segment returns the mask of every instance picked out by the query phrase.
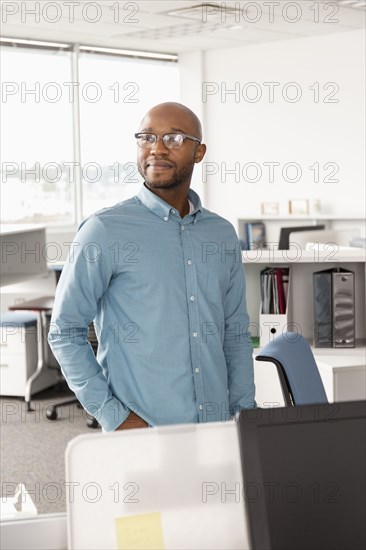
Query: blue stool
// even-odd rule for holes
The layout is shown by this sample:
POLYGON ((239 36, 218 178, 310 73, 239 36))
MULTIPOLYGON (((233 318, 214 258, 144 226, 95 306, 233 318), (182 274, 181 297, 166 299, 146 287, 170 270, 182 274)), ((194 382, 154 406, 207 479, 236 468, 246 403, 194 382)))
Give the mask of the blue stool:
POLYGON ((15 312, 8 312, 6 313, 0 314, 0 327, 17 328, 23 328, 21 327, 27 328, 32 326, 36 326, 38 318, 36 314, 31 313, 15 312))

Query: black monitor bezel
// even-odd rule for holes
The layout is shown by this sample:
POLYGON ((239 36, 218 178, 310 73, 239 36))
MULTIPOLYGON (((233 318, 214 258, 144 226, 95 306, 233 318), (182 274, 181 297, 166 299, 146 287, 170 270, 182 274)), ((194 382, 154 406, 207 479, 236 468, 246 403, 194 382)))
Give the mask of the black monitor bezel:
POLYGON ((288 250, 290 246, 289 239, 291 233, 296 232, 300 232, 320 230, 325 230, 325 224, 319 225, 300 226, 288 227, 283 227, 280 229, 279 246, 278 245, 279 250, 288 250))
MULTIPOLYGON (((287 407, 247 409, 240 412, 237 423, 244 484, 249 480, 254 480, 258 483, 264 484, 259 445, 259 431, 261 427, 273 426, 273 427, 296 423, 335 422, 342 420, 366 418, 366 400, 358 401, 340 402, 325 404, 316 404, 292 407, 287 407)), ((255 550, 272 550, 269 522, 265 497, 254 503, 249 500, 245 501, 245 509, 247 524, 249 528, 248 536, 250 541, 250 549, 255 550)))

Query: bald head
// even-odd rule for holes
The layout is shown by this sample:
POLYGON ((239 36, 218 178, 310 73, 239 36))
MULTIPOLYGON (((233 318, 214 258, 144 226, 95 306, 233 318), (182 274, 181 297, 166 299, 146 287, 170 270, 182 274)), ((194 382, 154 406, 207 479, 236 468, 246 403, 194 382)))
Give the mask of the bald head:
POLYGON ((156 139, 151 142, 148 147, 137 146, 137 162, 139 171, 145 181, 146 186, 170 204, 181 205, 176 207, 180 211, 187 204, 186 200, 193 171, 194 165, 202 161, 206 151, 206 145, 201 143, 202 135, 201 123, 196 115, 188 108, 180 103, 166 102, 155 106, 147 112, 142 121, 138 133, 155 135, 156 139), (170 134, 181 134, 183 138, 179 143, 178 147, 172 147, 163 138, 170 134), (172 198, 171 194, 180 197, 177 203, 172 198))
POLYGON ((167 126, 167 131, 177 130, 194 136, 202 140, 202 129, 200 121, 194 112, 182 104, 175 102, 165 102, 155 106, 146 113, 140 125, 140 131, 151 131, 150 123, 152 119, 155 120, 166 121, 167 126), (171 129, 168 129, 169 124, 171 129))

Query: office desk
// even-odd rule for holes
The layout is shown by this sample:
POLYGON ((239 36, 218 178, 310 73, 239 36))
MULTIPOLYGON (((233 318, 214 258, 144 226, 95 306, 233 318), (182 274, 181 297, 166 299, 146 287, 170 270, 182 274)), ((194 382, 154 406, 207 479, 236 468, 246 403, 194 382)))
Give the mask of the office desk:
POLYGON ((36 548, 39 550, 67 550, 67 517, 63 512, 58 514, 50 514, 38 515, 33 518, 8 520, 1 522, 1 536, 2 548, 9 550, 27 550, 36 548))
POLYGON ((333 356, 335 355, 317 355, 316 359, 318 367, 329 402, 364 400, 366 399, 366 361, 365 350, 358 352, 357 348, 347 355, 333 356))
MULTIPOLYGON (((362 400, 366 399, 366 352, 364 347, 358 348, 351 348, 339 349, 335 351, 330 348, 313 348, 313 353, 324 387, 329 402, 351 401, 362 400)), ((256 399, 258 406, 265 408, 269 407, 285 406, 277 370, 274 363, 265 363, 254 360, 254 369, 256 389, 256 399)), ((258 353, 258 349, 255 349, 254 357, 258 353)))
POLYGON ((54 296, 44 296, 39 298, 23 302, 10 307, 9 309, 13 311, 18 310, 36 312, 38 317, 37 328, 38 362, 37 369, 26 382, 25 395, 26 411, 32 410, 30 402, 31 394, 47 388, 53 385, 57 382, 57 369, 51 368, 48 364, 46 358, 45 348, 47 340, 47 333, 46 312, 53 309, 54 300, 54 296))
POLYGON ((12 285, 19 282, 26 281, 34 277, 46 276, 47 272, 47 263, 45 257, 44 251, 46 247, 46 226, 38 224, 2 224, 0 227, 0 241, 2 252, 0 263, 2 275, 0 281, 1 286, 12 285))

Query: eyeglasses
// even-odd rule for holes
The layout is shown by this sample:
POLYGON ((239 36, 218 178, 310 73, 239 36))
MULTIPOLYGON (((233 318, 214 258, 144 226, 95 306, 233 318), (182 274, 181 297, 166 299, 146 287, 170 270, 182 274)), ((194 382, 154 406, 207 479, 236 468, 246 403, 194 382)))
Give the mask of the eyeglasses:
POLYGON ((189 139, 198 142, 200 145, 201 141, 197 138, 188 134, 178 133, 169 133, 162 136, 158 136, 152 133, 137 133, 134 135, 137 140, 138 146, 143 149, 150 149, 157 143, 158 139, 162 139, 165 146, 169 149, 180 149, 185 139, 189 139))

